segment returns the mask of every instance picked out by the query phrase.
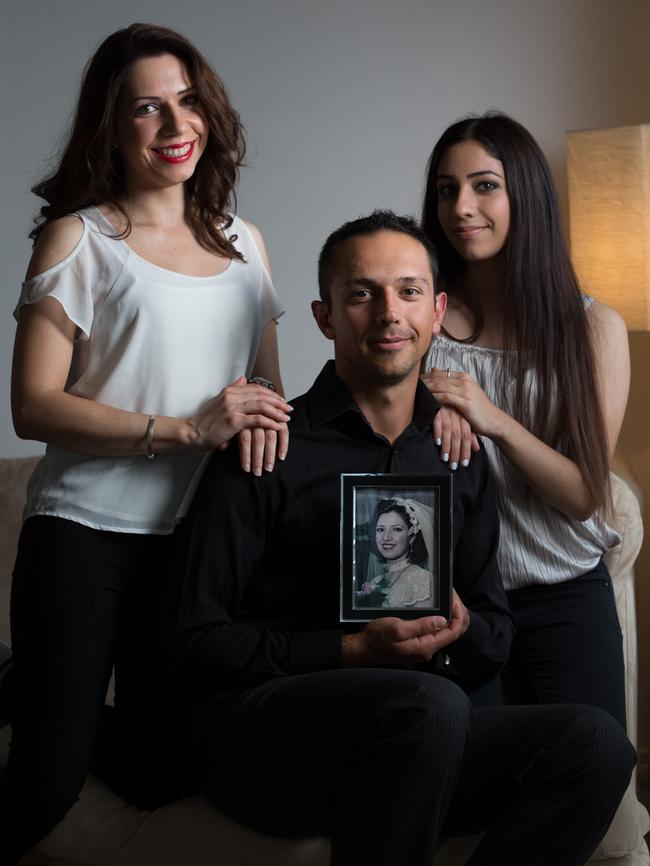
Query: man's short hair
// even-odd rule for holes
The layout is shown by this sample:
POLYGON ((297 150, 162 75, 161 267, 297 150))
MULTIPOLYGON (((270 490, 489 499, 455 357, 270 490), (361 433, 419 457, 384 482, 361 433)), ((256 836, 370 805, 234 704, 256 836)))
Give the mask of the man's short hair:
POLYGON ((339 248, 348 239, 358 236, 370 235, 382 231, 390 231, 405 234, 422 244, 427 253, 434 281, 434 291, 437 280, 438 266, 436 252, 431 242, 421 229, 413 216, 398 215, 392 211, 378 209, 369 215, 347 222, 330 234, 321 249, 318 265, 318 274, 319 292, 321 300, 329 306, 331 305, 331 287, 336 265, 336 255, 339 248))

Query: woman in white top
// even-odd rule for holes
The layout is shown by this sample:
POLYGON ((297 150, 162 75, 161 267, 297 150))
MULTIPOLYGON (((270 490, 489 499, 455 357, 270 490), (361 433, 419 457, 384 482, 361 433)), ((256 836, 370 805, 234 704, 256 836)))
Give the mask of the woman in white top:
MULTIPOLYGON (((629 386, 629 358, 626 327, 617 312, 580 294, 564 242, 549 167, 536 142, 520 124, 498 112, 459 121, 445 131, 430 156, 422 225, 439 250, 442 287, 449 298, 443 334, 435 340, 426 362, 425 380, 440 403, 458 410, 485 442, 497 482, 501 527, 499 563, 518 627, 511 660, 519 675, 519 694, 524 685, 532 702, 584 702, 605 708, 625 725, 622 643, 609 576, 601 558, 618 537, 607 523, 609 462, 622 424, 629 386)), ((468 437, 459 452, 452 460, 460 464, 471 456, 468 437)))
POLYGON ((33 234, 35 248, 18 306, 12 392, 14 423, 19 437, 47 442, 47 453, 31 479, 12 592, 12 639, 14 658, 11 687, 12 750, 0 797, 0 864, 14 863, 64 816, 83 784, 115 653, 119 614, 130 587, 162 572, 173 527, 183 517, 206 455, 239 434, 243 468, 259 474, 285 455, 289 406, 281 395, 275 321, 281 314, 260 232, 227 212, 244 152, 243 130, 220 79, 194 46, 182 36, 164 28, 135 24, 106 38, 85 71, 72 132, 56 170, 33 190, 46 201, 33 234))

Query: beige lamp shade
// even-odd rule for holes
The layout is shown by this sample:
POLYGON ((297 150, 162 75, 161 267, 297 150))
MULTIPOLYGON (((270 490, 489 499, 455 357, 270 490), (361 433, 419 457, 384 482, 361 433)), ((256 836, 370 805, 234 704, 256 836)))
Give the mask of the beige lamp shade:
POLYGON ((650 331, 650 124, 636 126, 567 132, 571 256, 583 291, 616 309, 623 317, 630 331, 650 331))

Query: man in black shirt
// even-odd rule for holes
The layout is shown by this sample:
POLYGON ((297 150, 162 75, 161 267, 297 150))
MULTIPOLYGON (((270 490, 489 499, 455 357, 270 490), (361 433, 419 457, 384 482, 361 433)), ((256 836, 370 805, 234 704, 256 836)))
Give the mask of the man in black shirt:
POLYGON ((327 832, 332 839, 332 864, 430 864, 441 829, 453 833, 488 828, 472 864, 579 864, 585 861, 605 831, 629 779, 634 757, 623 732, 606 714, 583 706, 473 709, 459 684, 469 690, 494 677, 507 657, 513 627, 496 565, 498 525, 488 466, 482 450, 454 478, 453 526, 455 591, 450 623, 433 615, 407 621, 385 616, 343 635, 339 625, 339 513, 341 472, 449 472, 431 441, 436 402, 419 380, 420 362, 441 322, 447 300, 434 292, 435 257, 427 241, 410 220, 383 211, 343 227, 326 242, 318 269, 322 299, 312 306, 320 331, 335 344, 335 361, 327 364, 309 392, 294 402, 288 458, 276 471, 260 478, 240 472, 236 449, 213 455, 179 536, 170 570, 166 606, 177 697, 188 709, 196 767, 206 794, 241 821, 275 835, 327 832))

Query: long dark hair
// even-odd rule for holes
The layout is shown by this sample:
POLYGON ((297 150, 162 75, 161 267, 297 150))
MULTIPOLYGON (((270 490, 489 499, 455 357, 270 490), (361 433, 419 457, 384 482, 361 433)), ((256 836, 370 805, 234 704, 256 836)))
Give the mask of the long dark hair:
POLYGON ((505 246, 505 274, 503 324, 503 347, 505 351, 503 390, 504 400, 507 383, 513 383, 515 418, 535 435, 554 448, 559 448, 578 465, 592 500, 600 506, 609 501, 609 464, 606 437, 597 388, 591 334, 583 300, 561 229, 556 195, 548 163, 533 137, 520 123, 501 113, 491 112, 484 115, 465 118, 451 125, 437 142, 429 159, 421 225, 438 250, 442 289, 463 300, 475 314, 475 331, 469 341, 477 339, 483 320, 476 299, 469 298, 463 282, 464 262, 448 241, 438 219, 437 170, 444 154, 452 145, 473 139, 504 166, 510 209, 510 226, 505 246), (537 381, 537 394, 532 407, 527 392, 527 371, 532 369, 537 381))
POLYGON ((185 184, 188 201, 188 214, 194 235, 204 248, 231 259, 243 257, 221 231, 232 223, 225 210, 232 201, 234 207, 234 188, 245 153, 245 143, 240 118, 232 106, 223 83, 201 53, 183 36, 169 29, 147 24, 135 23, 126 28, 115 32, 104 40, 86 66, 72 128, 56 169, 33 188, 33 192, 48 203, 41 208, 30 236, 35 241, 47 222, 90 205, 110 204, 124 216, 126 228, 119 237, 127 237, 132 226, 118 199, 124 191, 124 170, 119 153, 113 146, 116 108, 121 89, 132 65, 138 59, 170 53, 184 63, 206 117, 209 130, 206 147, 191 178, 185 184))

